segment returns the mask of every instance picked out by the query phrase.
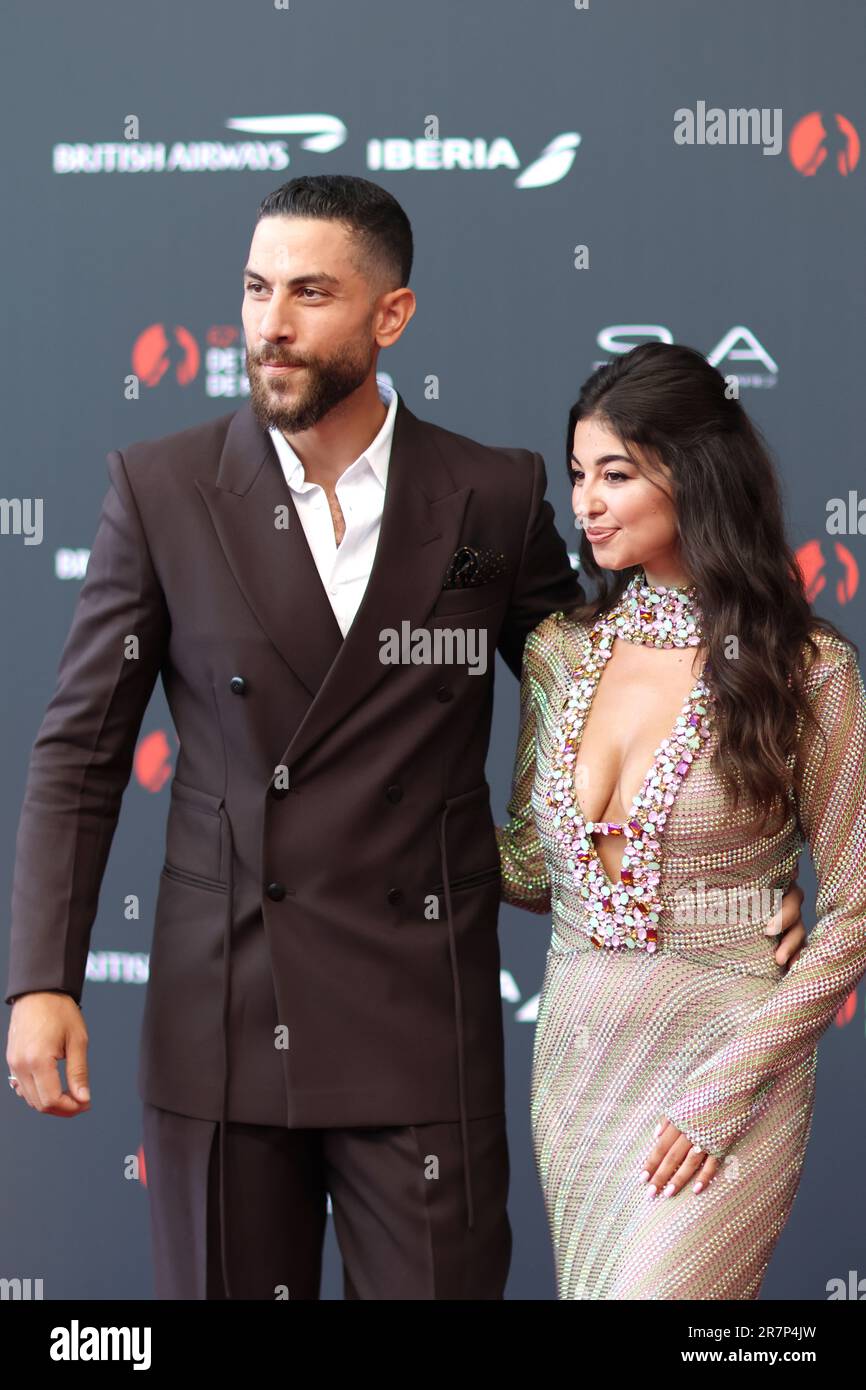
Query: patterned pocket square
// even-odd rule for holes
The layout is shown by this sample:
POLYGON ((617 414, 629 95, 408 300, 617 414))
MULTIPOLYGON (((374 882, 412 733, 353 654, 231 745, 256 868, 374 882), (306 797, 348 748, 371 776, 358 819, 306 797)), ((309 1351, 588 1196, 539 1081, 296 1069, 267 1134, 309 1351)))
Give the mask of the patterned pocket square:
POLYGON ((454 554, 447 568, 443 582, 443 589, 456 589, 479 586, 506 573, 507 564, 505 555, 501 552, 481 547, 461 546, 454 554))

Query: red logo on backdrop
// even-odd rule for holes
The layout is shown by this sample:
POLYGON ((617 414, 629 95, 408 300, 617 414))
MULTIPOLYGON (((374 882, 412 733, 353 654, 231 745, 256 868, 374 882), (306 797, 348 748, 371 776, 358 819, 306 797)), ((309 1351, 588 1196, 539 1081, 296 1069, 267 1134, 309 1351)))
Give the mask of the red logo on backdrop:
POLYGON ((855 987, 837 1011, 834 1021, 836 1027, 845 1027, 854 1017, 856 1012, 857 994, 855 987))
POLYGON ((134 758, 134 774, 140 786, 152 793, 158 793, 169 779, 172 771, 171 752, 167 736, 163 730, 157 730, 144 737, 137 746, 134 758))
POLYGON ((832 549, 833 558, 828 560, 824 552, 824 541, 812 540, 797 549, 796 557, 803 579, 806 597, 810 603, 831 583, 835 582, 835 596, 838 603, 844 605, 851 601, 859 588, 859 568, 851 551, 839 542, 833 542, 832 549))
POLYGON ((800 119, 794 126, 789 137, 788 150, 792 164, 803 176, 813 176, 820 170, 845 176, 853 172, 859 160, 860 142, 857 132, 851 122, 839 113, 831 114, 812 112, 800 119))
POLYGON ((137 1156, 139 1167, 140 1180, 143 1186, 147 1187, 146 1162, 143 1144, 140 1144, 137 1152, 137 1156))
POLYGON ((209 346, 225 348, 230 346, 238 340, 240 335, 238 328, 232 325, 213 325, 206 334, 206 340, 209 346))
POLYGON ((152 324, 136 338, 132 351, 132 368, 135 375, 149 387, 155 387, 171 369, 178 384, 185 387, 194 379, 199 369, 201 356, 197 342, 191 333, 181 325, 168 330, 161 324, 152 324))

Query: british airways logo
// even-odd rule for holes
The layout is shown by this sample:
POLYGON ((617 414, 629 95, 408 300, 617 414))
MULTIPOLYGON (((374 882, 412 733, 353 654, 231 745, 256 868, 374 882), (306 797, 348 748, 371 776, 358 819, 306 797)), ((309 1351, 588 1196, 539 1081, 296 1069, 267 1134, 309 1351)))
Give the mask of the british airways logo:
MULTIPOLYGON (((128 116, 121 139, 88 143, 57 142, 52 149, 52 171, 62 174, 143 173, 217 173, 229 171, 278 172, 290 167, 296 148, 322 157, 344 147, 350 135, 347 126, 337 115, 321 113, 280 113, 237 116, 224 120, 225 128, 241 137, 233 140, 195 139, 141 140, 138 116, 128 116)), ((409 170, 449 173, 512 170, 514 186, 523 190, 552 185, 563 179, 571 169, 582 138, 576 130, 555 134, 535 158, 524 164, 509 135, 465 136, 441 131, 437 115, 426 115, 418 135, 364 136, 367 168, 372 171, 399 172, 409 170)))

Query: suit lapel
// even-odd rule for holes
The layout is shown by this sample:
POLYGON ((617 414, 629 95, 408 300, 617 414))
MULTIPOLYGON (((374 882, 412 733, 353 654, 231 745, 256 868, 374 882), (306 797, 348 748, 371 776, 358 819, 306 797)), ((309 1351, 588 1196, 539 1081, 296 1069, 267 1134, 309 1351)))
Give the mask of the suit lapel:
POLYGON ((260 426, 248 402, 230 421, 215 482, 196 480, 232 572, 259 624, 313 697, 302 721, 291 738, 281 760, 290 767, 376 687, 389 668, 380 661, 381 629, 422 626, 437 598, 449 560, 460 543, 462 522, 471 487, 458 488, 435 439, 435 432, 405 407, 402 397, 398 400, 380 533, 371 574, 360 607, 344 640, 332 611, 268 431, 260 426), (274 524, 288 507, 288 527, 274 524))

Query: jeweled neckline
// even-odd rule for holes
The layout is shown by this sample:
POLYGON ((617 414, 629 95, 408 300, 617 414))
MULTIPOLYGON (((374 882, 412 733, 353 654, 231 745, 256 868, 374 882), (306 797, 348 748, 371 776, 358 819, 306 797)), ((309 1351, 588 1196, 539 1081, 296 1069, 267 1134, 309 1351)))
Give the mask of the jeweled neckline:
POLYGON ((703 636, 703 616, 695 584, 684 587, 651 585, 642 566, 636 571, 614 606, 598 620, 592 631, 611 633, 631 643, 665 648, 699 646, 703 636))
MULTIPOLYGON (((565 860, 587 911, 584 932, 596 947, 642 949, 649 953, 656 951, 661 905, 655 890, 660 880, 660 835, 680 785, 710 728, 706 715, 711 693, 702 673, 684 700, 670 734, 660 742, 623 823, 586 821, 575 790, 575 765, 585 724, 607 660, 612 654, 613 640, 608 643, 590 643, 590 654, 574 672, 556 728, 547 799, 553 811, 553 837, 564 842, 565 860), (628 841, 620 878, 615 883, 607 873, 592 837, 598 825, 606 833, 623 834, 628 841)), ((592 629, 593 635, 610 631, 603 618, 592 629)))

